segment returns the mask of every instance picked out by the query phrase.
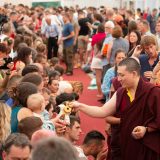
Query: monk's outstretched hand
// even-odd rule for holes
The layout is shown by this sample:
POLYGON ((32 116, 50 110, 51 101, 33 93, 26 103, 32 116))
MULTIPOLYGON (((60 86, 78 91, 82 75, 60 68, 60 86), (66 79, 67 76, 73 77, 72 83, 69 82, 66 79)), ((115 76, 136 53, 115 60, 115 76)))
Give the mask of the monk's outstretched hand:
POLYGON ((139 139, 143 138, 147 130, 146 127, 142 126, 138 126, 134 128, 132 132, 132 134, 133 138, 138 139, 139 139))
POLYGON ((79 109, 81 105, 82 104, 77 101, 71 101, 73 102, 69 102, 71 103, 69 104, 71 108, 73 108, 77 110, 79 110, 79 109))

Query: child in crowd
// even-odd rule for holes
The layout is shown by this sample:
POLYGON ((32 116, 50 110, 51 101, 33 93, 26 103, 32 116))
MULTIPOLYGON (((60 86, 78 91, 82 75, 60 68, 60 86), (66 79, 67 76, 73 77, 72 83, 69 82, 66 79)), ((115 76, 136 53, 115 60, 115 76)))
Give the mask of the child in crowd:
POLYGON ((48 105, 51 93, 52 92, 48 89, 44 87, 42 90, 42 93, 41 93, 45 100, 45 105, 48 105))
POLYGON ((41 118, 41 119, 43 123, 43 124, 42 128, 45 129, 51 130, 55 130, 55 128, 52 122, 49 117, 49 113, 44 116, 43 112, 45 111, 46 113, 45 109, 45 105, 46 106, 44 97, 40 94, 36 93, 37 94, 33 94, 28 97, 27 102, 27 107, 32 111, 34 116, 37 117, 41 118))
POLYGON ((73 88, 73 92, 74 92, 79 95, 82 94, 83 90, 83 83, 80 81, 69 81, 73 88))
POLYGON ((45 106, 47 107, 45 107, 47 111, 49 114, 50 119, 54 118, 55 116, 56 118, 57 113, 56 115, 55 108, 55 104, 53 102, 49 101, 49 103, 45 106))
POLYGON ((46 104, 45 109, 42 114, 44 117, 48 118, 48 120, 53 118, 54 107, 56 103, 54 99, 52 98, 51 97, 51 91, 49 89, 45 88, 43 88, 42 91, 42 96, 44 97, 45 101, 45 106, 46 104))
POLYGON ((36 46, 36 50, 38 53, 39 54, 47 56, 46 47, 46 45, 42 43, 40 43, 36 46))
POLYGON ((60 58, 54 57, 50 59, 50 69, 54 69, 54 68, 57 64, 58 66, 60 62, 59 59, 60 58))
POLYGON ((34 60, 35 63, 40 63, 44 68, 49 66, 49 64, 48 64, 46 56, 41 54, 37 54, 34 60))
POLYGON ((60 65, 56 65, 54 68, 54 70, 59 72, 60 74, 60 80, 63 80, 64 68, 60 65))
POLYGON ((49 73, 49 81, 52 80, 56 80, 60 81, 60 76, 61 76, 59 72, 55 70, 51 71, 49 73))

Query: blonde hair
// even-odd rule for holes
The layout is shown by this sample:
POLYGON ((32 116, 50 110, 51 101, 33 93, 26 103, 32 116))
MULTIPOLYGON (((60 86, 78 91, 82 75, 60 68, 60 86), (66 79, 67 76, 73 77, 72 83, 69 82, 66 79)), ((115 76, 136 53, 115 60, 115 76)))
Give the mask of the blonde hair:
POLYGON ((73 88, 73 92, 77 93, 78 95, 81 94, 82 94, 83 90, 83 83, 80 81, 69 81, 73 88))
POLYGON ((11 119, 11 110, 9 106, 2 102, 0 102, 0 142, 4 142, 11 132, 11 127, 10 123, 11 119))
POLYGON ((27 102, 27 107, 32 110, 38 109, 42 109, 43 104, 45 101, 44 97, 40 94, 38 93, 34 94, 32 94, 28 97, 27 102))

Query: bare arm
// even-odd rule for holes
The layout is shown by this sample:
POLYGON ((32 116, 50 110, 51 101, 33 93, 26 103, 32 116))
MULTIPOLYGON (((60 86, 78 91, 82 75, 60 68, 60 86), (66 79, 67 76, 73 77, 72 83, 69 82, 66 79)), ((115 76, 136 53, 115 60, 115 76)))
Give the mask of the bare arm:
POLYGON ((108 116, 113 115, 116 111, 116 92, 109 101, 105 103, 102 107, 92 106, 87 105, 82 103, 76 102, 72 102, 72 104, 71 105, 76 108, 77 108, 81 111, 92 117, 100 118, 104 118, 108 116))
POLYGON ((77 24, 75 31, 75 38, 74 36, 75 39, 75 43, 77 41, 80 29, 80 28, 77 24))
POLYGON ((74 35, 74 31, 73 31, 70 33, 71 34, 65 37, 63 37, 64 39, 63 40, 69 39, 73 37, 74 37, 75 33, 74 35))
POLYGON ((105 117, 107 118, 105 119, 107 123, 112 124, 120 124, 120 118, 119 118, 112 116, 107 116, 109 117, 105 117))

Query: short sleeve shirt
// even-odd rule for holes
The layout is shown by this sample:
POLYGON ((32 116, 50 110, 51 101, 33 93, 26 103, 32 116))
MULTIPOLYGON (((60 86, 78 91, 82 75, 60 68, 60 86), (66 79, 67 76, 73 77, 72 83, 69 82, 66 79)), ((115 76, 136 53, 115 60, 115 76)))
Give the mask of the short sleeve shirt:
MULTIPOLYGON (((62 33, 62 36, 65 37, 69 36, 71 33, 72 32, 74 31, 74 28, 72 24, 70 23, 68 23, 64 25, 62 33)), ((68 47, 72 46, 74 41, 74 37, 67 39, 63 41, 64 45, 64 47, 68 47)))

